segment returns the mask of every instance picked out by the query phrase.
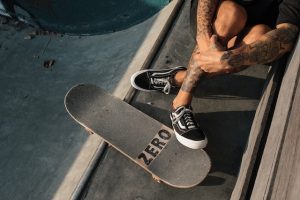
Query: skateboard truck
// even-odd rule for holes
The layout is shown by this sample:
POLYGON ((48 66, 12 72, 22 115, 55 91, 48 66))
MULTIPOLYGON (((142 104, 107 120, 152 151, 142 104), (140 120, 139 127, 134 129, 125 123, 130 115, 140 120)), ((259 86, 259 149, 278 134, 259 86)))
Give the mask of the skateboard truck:
POLYGON ((161 179, 157 176, 153 174, 152 173, 152 177, 157 183, 161 183, 161 179))
POLYGON ((94 133, 89 129, 85 127, 85 131, 86 130, 88 135, 93 135, 94 133))

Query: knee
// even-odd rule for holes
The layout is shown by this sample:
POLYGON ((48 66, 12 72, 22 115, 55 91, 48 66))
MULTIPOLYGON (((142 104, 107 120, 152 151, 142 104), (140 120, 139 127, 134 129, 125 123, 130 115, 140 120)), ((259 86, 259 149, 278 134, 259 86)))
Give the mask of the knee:
POLYGON ((246 35, 243 39, 244 40, 242 40, 244 44, 249 44, 256 41, 257 40, 263 35, 271 30, 273 30, 268 26, 263 24, 260 24, 256 25, 250 28, 246 35))
POLYGON ((247 13, 245 9, 245 8, 238 4, 233 1, 229 0, 222 0, 220 4, 217 12, 216 19, 221 20, 225 23, 229 22, 230 21, 238 22, 241 24, 245 24, 247 20, 247 13))
POLYGON ((215 33, 221 37, 225 37, 229 39, 237 35, 245 26, 247 19, 247 13, 245 9, 241 6, 233 1, 229 0, 225 0, 227 1, 221 1, 221 2, 218 9, 216 13, 216 16, 214 24, 214 29, 215 33))
POLYGON ((264 24, 259 24, 254 26, 250 29, 249 34, 256 36, 254 35, 259 36, 263 35, 273 29, 270 28, 270 27, 264 24))

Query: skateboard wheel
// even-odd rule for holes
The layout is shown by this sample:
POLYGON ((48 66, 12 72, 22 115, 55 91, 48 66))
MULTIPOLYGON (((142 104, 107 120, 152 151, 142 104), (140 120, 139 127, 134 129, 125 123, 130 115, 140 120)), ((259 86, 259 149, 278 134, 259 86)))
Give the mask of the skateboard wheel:
POLYGON ((160 178, 155 175, 152 174, 152 177, 156 182, 161 183, 161 182, 160 178))

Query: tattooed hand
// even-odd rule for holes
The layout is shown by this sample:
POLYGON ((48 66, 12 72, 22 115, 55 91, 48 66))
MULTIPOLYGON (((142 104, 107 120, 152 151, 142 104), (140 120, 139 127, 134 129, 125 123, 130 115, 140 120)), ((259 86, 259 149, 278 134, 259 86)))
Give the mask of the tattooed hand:
POLYGON ((210 42, 208 50, 204 52, 196 54, 193 54, 193 59, 201 69, 207 73, 212 74, 216 74, 229 73, 231 72, 235 69, 227 64, 229 63, 223 61, 222 58, 226 51, 223 51, 226 49, 217 41, 217 37, 218 36, 214 35, 210 38, 210 42))

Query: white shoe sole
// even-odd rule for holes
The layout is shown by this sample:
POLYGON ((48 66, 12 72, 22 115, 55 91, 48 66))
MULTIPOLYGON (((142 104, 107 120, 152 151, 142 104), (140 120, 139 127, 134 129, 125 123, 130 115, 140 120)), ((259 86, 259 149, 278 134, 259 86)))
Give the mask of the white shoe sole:
POLYGON ((197 141, 190 140, 184 137, 179 134, 174 130, 175 134, 176 137, 179 142, 183 145, 189 148, 194 149, 202 149, 206 147, 208 142, 206 137, 205 136, 205 140, 197 141))

